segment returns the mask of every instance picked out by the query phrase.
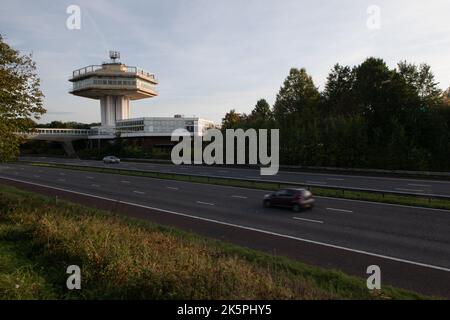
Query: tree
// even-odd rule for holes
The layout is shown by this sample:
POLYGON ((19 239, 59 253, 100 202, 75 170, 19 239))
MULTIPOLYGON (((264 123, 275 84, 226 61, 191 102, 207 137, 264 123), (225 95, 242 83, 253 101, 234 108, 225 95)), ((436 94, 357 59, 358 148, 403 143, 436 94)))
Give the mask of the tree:
POLYGON ((39 119, 40 116, 46 112, 42 105, 43 94, 40 90, 40 81, 36 74, 36 66, 32 59, 31 55, 21 55, 18 51, 13 49, 4 41, 0 34, 0 161, 8 161, 13 159, 17 156, 20 144, 23 138, 16 134, 20 132, 25 133, 30 131, 35 124, 34 119, 39 119))
POLYGON ((307 73, 305 69, 300 69, 292 68, 277 96, 274 106, 274 115, 277 127, 280 128, 280 150, 281 160, 287 163, 300 164, 312 164, 318 153, 316 151, 319 146, 318 120, 319 120, 317 107, 320 101, 320 94, 311 77, 307 73), (303 159, 303 163, 299 162, 303 159))
POLYGON ((358 110, 359 105, 356 98, 354 90, 355 80, 355 70, 347 66, 341 66, 340 64, 336 64, 330 72, 327 78, 327 80, 323 94, 324 99, 323 110, 327 115, 333 114, 336 115, 354 115, 361 114, 361 110, 358 110))
POLYGON ((222 128, 223 130, 228 129, 232 129, 241 128, 244 126, 244 122, 246 118, 246 114, 242 114, 236 113, 235 109, 233 109, 226 113, 223 119, 222 120, 222 128))
POLYGON ((274 114, 276 119, 280 120, 294 113, 299 113, 309 108, 316 106, 320 99, 320 95, 318 90, 313 81, 311 76, 309 76, 304 68, 300 69, 292 68, 282 87, 280 89, 274 105, 274 114))
POLYGON ((441 102, 442 96, 442 90, 437 87, 438 84, 435 80, 434 75, 432 71, 430 66, 426 64, 422 64, 418 66, 415 64, 409 63, 405 61, 398 62, 397 70, 400 75, 405 81, 409 85, 414 89, 421 100, 423 107, 433 107, 437 105, 441 102))
POLYGON ((254 108, 248 117, 247 116, 248 127, 256 129, 269 128, 272 126, 273 116, 270 106, 265 99, 261 99, 257 101, 257 102, 254 108))

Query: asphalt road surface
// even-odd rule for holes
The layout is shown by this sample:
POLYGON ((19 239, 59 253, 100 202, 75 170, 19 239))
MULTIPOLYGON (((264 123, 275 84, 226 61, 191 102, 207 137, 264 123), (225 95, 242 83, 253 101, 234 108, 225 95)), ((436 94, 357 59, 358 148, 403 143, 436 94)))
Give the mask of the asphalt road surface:
POLYGON ((159 164, 151 163, 125 162, 118 164, 109 164, 105 165, 102 161, 69 159, 61 158, 31 157, 22 157, 19 159, 30 161, 68 164, 119 168, 137 170, 145 170, 172 173, 179 173, 212 176, 216 176, 249 179, 258 179, 300 183, 307 185, 322 185, 340 187, 348 187, 386 191, 403 192, 413 194, 441 195, 450 196, 450 181, 422 179, 398 178, 367 176, 348 175, 313 173, 280 171, 277 175, 271 176, 261 176, 259 169, 246 169, 212 166, 203 166, 159 164))
MULTIPOLYGON (((288 209, 263 208, 262 201, 265 191, 194 183, 110 174, 85 172, 55 168, 36 167, 20 164, 0 164, 0 183, 31 182, 37 188, 48 186, 61 193, 72 193, 79 196, 82 204, 90 197, 97 197, 95 202, 122 201, 127 209, 122 212, 130 215, 135 210, 151 210, 140 212, 138 216, 180 227, 218 238, 255 248, 273 252, 325 267, 336 268, 352 274, 363 276, 369 263, 379 264, 382 270, 382 279, 387 283, 428 293, 450 297, 450 211, 321 197, 317 197, 315 209, 296 213, 288 209), (239 230, 238 236, 231 233, 239 230)), ((166 170, 164 166, 157 165, 123 163, 122 166, 166 170)), ((395 183, 404 183, 409 180, 396 179, 395 183)), ((372 178, 366 178, 365 182, 371 182, 372 178)))

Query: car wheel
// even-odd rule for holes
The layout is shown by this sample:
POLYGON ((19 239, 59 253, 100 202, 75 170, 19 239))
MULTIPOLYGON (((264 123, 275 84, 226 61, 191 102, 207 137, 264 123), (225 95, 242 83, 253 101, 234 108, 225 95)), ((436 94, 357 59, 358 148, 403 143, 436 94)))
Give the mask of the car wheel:
POLYGON ((299 212, 301 209, 300 205, 296 204, 294 204, 292 208, 294 212, 299 212))
POLYGON ((269 200, 265 200, 264 203, 264 207, 268 208, 271 207, 271 201, 269 200))

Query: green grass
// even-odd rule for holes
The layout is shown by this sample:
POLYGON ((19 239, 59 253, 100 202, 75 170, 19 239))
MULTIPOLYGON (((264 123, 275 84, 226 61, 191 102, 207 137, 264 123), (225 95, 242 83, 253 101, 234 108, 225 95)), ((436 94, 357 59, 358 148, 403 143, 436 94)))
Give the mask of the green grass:
MULTIPOLYGON (((293 186, 288 184, 284 184, 254 181, 253 182, 242 180, 232 180, 225 178, 215 178, 176 174, 177 173, 165 173, 109 168, 101 168, 82 166, 60 164, 38 163, 31 162, 30 164, 36 166, 52 167, 93 172, 118 174, 132 176, 139 176, 152 178, 165 179, 220 185, 267 190, 277 190, 281 188, 293 186)), ((322 196, 357 200, 370 201, 394 204, 416 206, 428 208, 443 209, 450 210, 450 200, 438 199, 434 199, 427 197, 404 195, 384 194, 366 191, 344 191, 341 189, 325 188, 309 186, 309 189, 317 196, 322 196)))
POLYGON ((0 184, 0 299, 421 299, 426 297, 411 292, 386 286, 379 291, 368 291, 364 279, 349 276, 337 271, 328 270, 226 243, 143 221, 129 218, 28 192, 0 184), (65 286, 67 278, 66 267, 73 264, 81 266, 82 289, 70 291, 65 286))

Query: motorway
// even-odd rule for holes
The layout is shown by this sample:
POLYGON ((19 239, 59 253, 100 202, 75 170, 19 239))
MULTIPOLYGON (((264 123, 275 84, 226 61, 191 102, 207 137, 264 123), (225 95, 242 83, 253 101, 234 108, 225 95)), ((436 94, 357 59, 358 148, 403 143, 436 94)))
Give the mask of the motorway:
MULTIPOLYGON (((385 177, 365 176, 334 174, 295 172, 280 171, 277 175, 271 176, 261 176, 258 169, 245 169, 215 166, 204 166, 182 165, 177 166, 168 164, 145 163, 133 162, 124 162, 112 165, 116 168, 173 173, 192 174, 198 175, 228 177, 247 179, 283 181, 284 182, 302 183, 306 185, 323 185, 331 187, 347 187, 387 191, 401 192, 413 194, 441 195, 450 196, 450 181, 446 181, 426 179, 397 178, 385 177)), ((102 161, 70 159, 64 158, 28 157, 21 157, 20 160, 40 162, 57 163, 104 167, 111 167, 111 165, 104 165, 102 161)))
MULTIPOLYGON (((100 199, 119 200, 131 206, 122 213, 130 213, 132 206, 156 210, 166 219, 170 216, 172 220, 187 218, 197 219, 188 230, 196 230, 203 223, 210 223, 201 227, 206 231, 201 233, 252 247, 256 246, 257 236, 249 236, 246 232, 261 233, 275 237, 274 243, 261 245, 262 249, 296 258, 325 267, 330 267, 361 276, 365 274, 365 268, 374 261, 382 266, 383 279, 388 283, 428 293, 450 297, 450 211, 321 197, 317 197, 314 210, 297 213, 285 209, 263 208, 262 201, 265 191, 141 177, 77 171, 57 168, 35 167, 22 164, 0 164, 0 182, 7 184, 20 181, 77 193, 86 197, 94 196, 100 199), (217 226, 240 228, 242 234, 238 237, 227 238, 217 226), (290 242, 279 242, 279 238, 290 242), (300 245, 309 245, 308 249, 300 245)), ((124 167, 143 166, 153 170, 164 166, 158 165, 123 163, 124 167)), ((140 215, 153 221, 151 212, 144 212, 140 215)))

